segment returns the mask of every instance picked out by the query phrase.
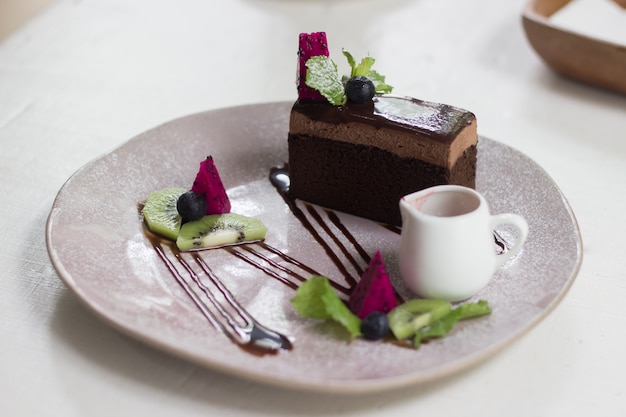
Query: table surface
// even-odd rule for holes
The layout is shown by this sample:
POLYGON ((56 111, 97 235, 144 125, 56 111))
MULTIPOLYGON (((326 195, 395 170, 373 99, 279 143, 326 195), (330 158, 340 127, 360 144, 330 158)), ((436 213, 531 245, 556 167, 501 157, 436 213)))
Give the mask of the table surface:
POLYGON ((58 1, 0 43, 0 194, 2 198, 0 268, 0 415, 104 416, 159 415, 340 415, 344 416, 469 415, 499 416, 620 415, 626 406, 626 367, 623 357, 626 341, 626 257, 620 243, 626 234, 626 97, 563 79, 549 70, 528 45, 520 23, 525 1, 377 0, 232 0, 58 1), (478 116, 480 133, 522 151, 546 170, 567 197, 578 220, 584 243, 584 260, 574 284, 558 307, 535 328, 500 353, 472 368, 437 381, 365 396, 320 394, 286 390, 219 374, 159 351, 115 331, 87 310, 59 279, 48 258, 44 235, 45 223, 57 191, 77 169, 151 127, 188 114, 234 105, 294 100, 297 34, 325 29, 335 57, 343 46, 357 56, 372 54, 396 92, 471 109, 478 116))

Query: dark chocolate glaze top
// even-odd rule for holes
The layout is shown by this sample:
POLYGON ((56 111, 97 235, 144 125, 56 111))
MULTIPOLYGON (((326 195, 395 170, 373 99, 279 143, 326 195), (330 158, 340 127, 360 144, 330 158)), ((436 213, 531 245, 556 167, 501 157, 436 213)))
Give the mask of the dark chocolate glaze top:
POLYGON ((409 97, 383 95, 374 97, 372 101, 365 103, 353 103, 349 102, 342 106, 336 106, 324 101, 308 101, 300 100, 296 101, 293 107, 294 111, 301 113, 314 120, 335 124, 351 122, 366 123, 373 126, 415 132, 445 143, 451 143, 460 131, 475 120, 475 115, 468 111, 449 105, 429 102, 409 97))

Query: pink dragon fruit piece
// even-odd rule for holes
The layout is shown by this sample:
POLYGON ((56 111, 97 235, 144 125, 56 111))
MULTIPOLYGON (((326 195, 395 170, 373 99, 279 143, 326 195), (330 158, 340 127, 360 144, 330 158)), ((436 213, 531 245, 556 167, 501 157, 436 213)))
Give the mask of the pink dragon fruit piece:
POLYGON ((314 32, 309 34, 303 33, 299 34, 298 65, 297 82, 298 98, 305 100, 325 100, 325 98, 316 90, 305 85, 307 68, 306 63, 308 59, 314 56, 329 56, 329 52, 325 32, 314 32))
POLYGON ((193 184, 191 191, 198 193, 204 196, 207 206, 206 215, 229 213, 231 209, 230 202, 214 162, 212 156, 208 156, 205 161, 200 162, 200 167, 193 184))
POLYGON ((368 267, 361 277, 361 279, 351 294, 349 300, 349 309, 360 318, 363 319, 371 313, 376 311, 386 313, 390 311, 397 306, 397 301, 393 287, 391 283, 379 249, 370 261, 368 267))

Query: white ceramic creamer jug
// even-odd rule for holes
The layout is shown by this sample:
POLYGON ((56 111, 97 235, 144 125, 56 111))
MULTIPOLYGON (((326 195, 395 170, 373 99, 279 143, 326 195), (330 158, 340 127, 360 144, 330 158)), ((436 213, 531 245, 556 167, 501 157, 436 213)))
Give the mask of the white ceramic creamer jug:
POLYGON ((491 215, 486 200, 481 194, 470 188, 453 185, 444 185, 429 188, 403 197, 400 202, 402 225, 399 260, 401 275, 407 286, 418 295, 425 298, 435 298, 456 301, 467 299, 485 287, 495 271, 519 252, 526 239, 528 232, 528 225, 524 218, 513 213, 491 215), (505 224, 513 225, 518 230, 516 242, 509 250, 501 254, 496 253, 494 242, 494 230, 497 226, 505 224))

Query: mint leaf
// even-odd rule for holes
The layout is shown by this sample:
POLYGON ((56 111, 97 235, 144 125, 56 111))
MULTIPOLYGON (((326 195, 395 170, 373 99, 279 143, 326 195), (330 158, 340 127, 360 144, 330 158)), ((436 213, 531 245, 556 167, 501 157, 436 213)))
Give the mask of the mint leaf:
POLYGON ((324 303, 320 302, 323 295, 327 292, 329 286, 324 277, 318 276, 313 276, 303 283, 296 291, 296 296, 290 301, 298 313, 304 317, 325 320, 331 318, 331 316, 328 312, 324 303))
POLYGON ((375 85, 375 92, 378 94, 388 94, 392 92, 393 87, 387 84, 380 83, 382 84, 375 85))
POLYGON ((326 309, 331 318, 344 326, 353 338, 354 337, 361 335, 360 328, 361 321, 357 316, 353 314, 340 298, 336 294, 328 283, 327 288, 330 290, 323 294, 321 298, 326 307, 326 309))
POLYGON ((368 56, 368 57, 363 58, 360 63, 357 67, 353 69, 352 74, 353 78, 355 76, 368 76, 369 73, 371 68, 375 62, 374 58, 368 56))
POLYGON ((375 61, 375 59, 371 57, 367 57, 363 58, 358 66, 356 65, 356 61, 350 53, 344 49, 342 49, 342 53, 346 58, 351 68, 350 77, 361 76, 367 76, 369 72, 375 61))
POLYGON ((315 56, 306 61, 307 70, 305 81, 306 85, 320 92, 331 104, 338 105, 345 104, 346 98, 343 85, 339 76, 336 64, 329 58, 325 56, 315 56))
POLYGON ((380 83, 384 83, 385 81, 385 76, 384 76, 380 74, 376 71, 374 70, 370 70, 367 75, 368 78, 374 82, 374 84, 380 83))
POLYGON ((387 94, 392 92, 393 87, 385 83, 385 77, 374 70, 370 70, 367 76, 374 84, 376 93, 381 94, 387 94))
POLYGON ((353 76, 356 66, 356 62, 354 58, 349 52, 344 49, 342 49, 342 52, 343 54, 346 58, 351 68, 351 76, 353 76))
POLYGON ((306 63, 307 69, 305 83, 308 86, 318 91, 333 105, 344 105, 347 101, 344 86, 348 79, 357 76, 364 76, 370 79, 374 84, 376 93, 379 94, 391 93, 392 87, 385 83, 385 77, 371 69, 376 60, 369 56, 362 59, 358 66, 352 54, 342 48, 342 53, 346 58, 351 69, 350 76, 339 77, 337 65, 327 56, 314 56, 308 59, 306 63))
POLYGON ((327 278, 322 276, 312 276, 299 287, 296 292, 296 296, 290 301, 298 313, 303 317, 324 320, 333 320, 341 324, 350 334, 353 338, 361 335, 360 328, 360 319, 352 313, 332 288, 327 278))

